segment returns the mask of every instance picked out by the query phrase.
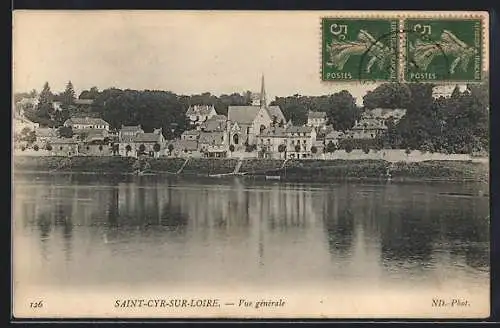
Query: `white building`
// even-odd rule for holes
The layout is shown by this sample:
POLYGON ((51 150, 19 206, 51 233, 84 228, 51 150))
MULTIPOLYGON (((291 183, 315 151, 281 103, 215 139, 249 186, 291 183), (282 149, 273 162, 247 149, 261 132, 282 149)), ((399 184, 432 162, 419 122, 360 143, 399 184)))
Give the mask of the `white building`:
POLYGON ((207 105, 193 105, 188 108, 188 109, 186 113, 186 116, 191 124, 195 126, 199 126, 202 123, 214 116, 218 114, 217 113, 214 106, 212 104, 211 106, 207 105))
POLYGON ((311 126, 317 128, 323 128, 326 126, 327 122, 327 116, 326 112, 322 112, 310 111, 308 113, 307 123, 306 126, 311 126))

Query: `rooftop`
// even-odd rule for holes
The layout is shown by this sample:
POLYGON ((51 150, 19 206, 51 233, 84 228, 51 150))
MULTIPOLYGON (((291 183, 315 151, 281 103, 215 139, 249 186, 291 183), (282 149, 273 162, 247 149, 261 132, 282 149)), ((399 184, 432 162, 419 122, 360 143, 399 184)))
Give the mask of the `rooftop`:
POLYGON ((79 105, 89 105, 93 104, 94 100, 92 99, 75 99, 74 102, 74 104, 79 105))
POLYGON ((70 125, 74 124, 85 125, 108 125, 110 124, 100 118, 84 117, 72 117, 64 122, 64 125, 70 125))
POLYGON ((308 119, 326 119, 327 115, 326 116, 326 112, 309 111, 308 114, 308 119))
POLYGON ((141 134, 137 134, 133 139, 133 142, 138 143, 142 142, 143 143, 147 143, 160 142, 161 140, 161 135, 160 135, 156 133, 139 133, 141 134))
POLYGON ((201 144, 221 144, 223 140, 222 141, 224 134, 223 132, 201 132, 200 135, 198 142, 201 144))
POLYGON ((187 110, 186 115, 208 115, 212 110, 216 110, 215 109, 213 105, 191 105, 187 110))
POLYGON ((259 106, 228 106, 228 119, 233 122, 237 122, 239 124, 251 124, 257 115, 261 107, 259 106))

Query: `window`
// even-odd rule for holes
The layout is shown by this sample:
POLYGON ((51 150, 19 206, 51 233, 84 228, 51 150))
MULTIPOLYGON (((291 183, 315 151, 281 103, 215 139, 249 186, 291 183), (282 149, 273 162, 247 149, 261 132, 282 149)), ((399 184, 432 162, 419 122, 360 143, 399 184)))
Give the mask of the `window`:
POLYGON ((239 138, 238 134, 234 134, 236 135, 233 135, 233 143, 237 145, 238 145, 239 141, 239 138))
POLYGON ((270 139, 267 139, 267 143, 270 144, 270 139))

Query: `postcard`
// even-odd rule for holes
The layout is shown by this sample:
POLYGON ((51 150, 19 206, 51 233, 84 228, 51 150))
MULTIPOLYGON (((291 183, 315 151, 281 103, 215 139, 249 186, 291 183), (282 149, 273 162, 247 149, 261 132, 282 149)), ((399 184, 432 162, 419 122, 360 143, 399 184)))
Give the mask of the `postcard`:
POLYGON ((12 312, 15 319, 218 318, 391 319, 486 318, 490 315, 489 158, 489 17, 487 12, 377 11, 97 11, 13 11, 12 165, 13 169, 12 262, 12 312))

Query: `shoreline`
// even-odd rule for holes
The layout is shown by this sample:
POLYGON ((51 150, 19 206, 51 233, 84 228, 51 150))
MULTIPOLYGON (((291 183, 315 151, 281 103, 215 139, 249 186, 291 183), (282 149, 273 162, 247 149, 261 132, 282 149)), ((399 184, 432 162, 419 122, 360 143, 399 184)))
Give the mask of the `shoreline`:
POLYGON ((247 180, 263 180, 275 182, 328 182, 343 181, 406 182, 479 182, 489 183, 489 166, 483 163, 456 161, 428 161, 408 163, 404 162, 392 163, 382 160, 314 160, 310 159, 298 160, 240 159, 227 158, 221 159, 193 158, 187 160, 183 158, 161 158, 155 159, 149 158, 141 161, 134 158, 120 157, 70 157, 48 156, 44 157, 13 157, 13 175, 26 174, 58 174, 116 175, 148 177, 153 176, 233 180, 235 177, 247 180), (143 170, 139 167, 147 162, 143 170), (137 175, 138 170, 143 173, 137 175))

